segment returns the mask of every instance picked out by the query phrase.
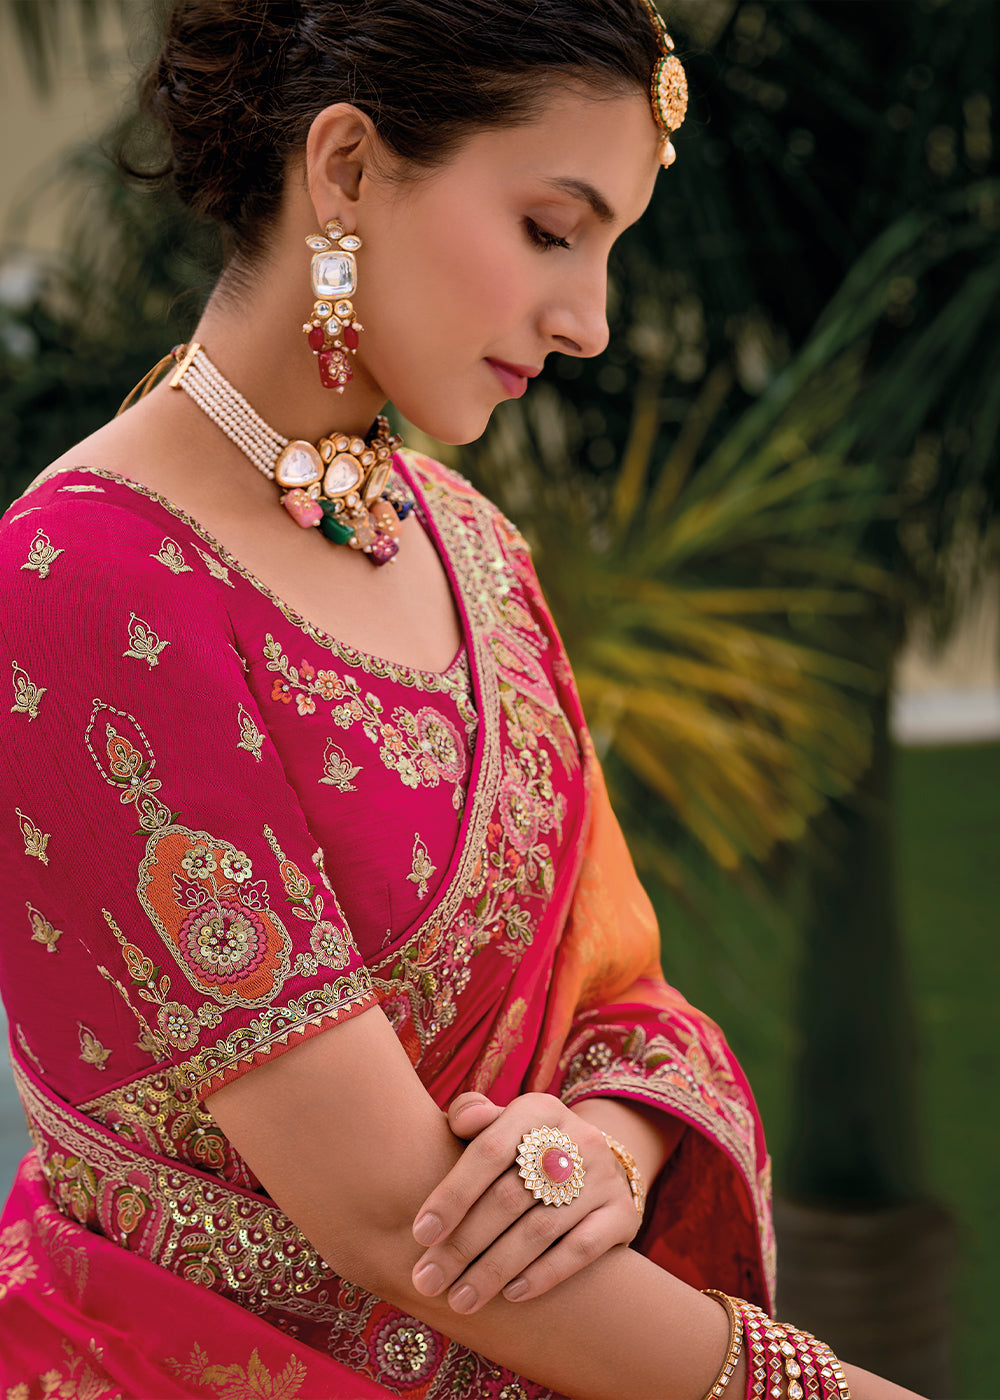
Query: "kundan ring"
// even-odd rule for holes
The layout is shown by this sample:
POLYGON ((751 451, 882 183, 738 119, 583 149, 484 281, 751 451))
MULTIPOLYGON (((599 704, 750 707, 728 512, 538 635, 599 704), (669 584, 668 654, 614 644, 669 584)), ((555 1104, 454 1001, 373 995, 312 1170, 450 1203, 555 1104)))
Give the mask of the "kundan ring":
POLYGON ((536 1199, 557 1206, 572 1202, 581 1192, 585 1171, 577 1146, 566 1134, 544 1125, 524 1135, 518 1145, 517 1161, 519 1174, 523 1179, 526 1187, 536 1199))

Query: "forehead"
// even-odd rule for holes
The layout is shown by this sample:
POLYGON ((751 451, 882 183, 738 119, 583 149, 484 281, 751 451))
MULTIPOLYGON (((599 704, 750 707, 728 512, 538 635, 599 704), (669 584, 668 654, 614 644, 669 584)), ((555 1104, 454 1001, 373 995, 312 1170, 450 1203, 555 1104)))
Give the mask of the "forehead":
POLYGON ((635 222, 648 203, 660 167, 658 158, 660 135, 647 97, 638 91, 612 95, 590 92, 576 85, 557 87, 529 123, 479 133, 466 145, 458 159, 465 179, 503 179, 514 182, 580 182, 593 186, 613 209, 616 223, 622 226, 635 222))

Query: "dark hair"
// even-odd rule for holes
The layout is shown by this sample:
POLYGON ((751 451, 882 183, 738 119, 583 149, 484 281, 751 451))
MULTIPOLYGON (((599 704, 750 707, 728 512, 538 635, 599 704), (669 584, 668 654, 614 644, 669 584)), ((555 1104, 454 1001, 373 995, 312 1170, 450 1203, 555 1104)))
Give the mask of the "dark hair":
POLYGON ((529 122, 552 89, 545 74, 591 83, 599 96, 648 86, 659 43, 642 0, 177 0, 162 49, 142 82, 142 109, 164 127, 171 151, 165 168, 184 204, 221 224, 228 246, 250 256, 264 245, 279 204, 289 158, 303 147, 314 116, 331 102, 349 101, 370 117, 387 149, 407 168, 431 168, 444 162, 474 130, 529 122))

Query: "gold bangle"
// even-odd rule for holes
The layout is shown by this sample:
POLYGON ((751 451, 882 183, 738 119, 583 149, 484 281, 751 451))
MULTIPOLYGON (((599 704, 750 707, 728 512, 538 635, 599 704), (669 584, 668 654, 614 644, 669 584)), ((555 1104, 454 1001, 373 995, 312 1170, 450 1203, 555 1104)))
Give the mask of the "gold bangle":
POLYGON ((736 1369, 743 1347, 743 1332, 742 1321, 730 1297, 719 1290, 711 1289, 701 1290, 705 1295, 713 1298, 724 1307, 730 1320, 731 1332, 728 1350, 718 1375, 707 1393, 705 1400, 716 1400, 723 1395, 736 1369))
POLYGON ((646 1189, 642 1174, 634 1158, 622 1144, 605 1133, 602 1133, 610 1150, 625 1171, 635 1207, 640 1218, 643 1216, 646 1197, 646 1189))

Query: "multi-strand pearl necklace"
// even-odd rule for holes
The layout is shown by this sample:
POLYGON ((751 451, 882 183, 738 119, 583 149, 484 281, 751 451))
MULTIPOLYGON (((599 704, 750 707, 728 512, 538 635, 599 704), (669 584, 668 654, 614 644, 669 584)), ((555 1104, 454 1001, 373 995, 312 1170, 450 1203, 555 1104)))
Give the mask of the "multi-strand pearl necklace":
POLYGON ((413 508, 413 502, 398 486, 390 483, 393 453, 403 444, 392 432, 386 419, 380 415, 367 438, 331 432, 316 445, 302 440, 288 440, 267 424, 210 361, 202 346, 194 342, 173 352, 178 365, 169 382, 172 388, 182 388, 265 476, 283 488, 282 503, 302 528, 318 527, 328 539, 365 553, 377 565, 385 564, 396 556, 401 523, 413 508))

